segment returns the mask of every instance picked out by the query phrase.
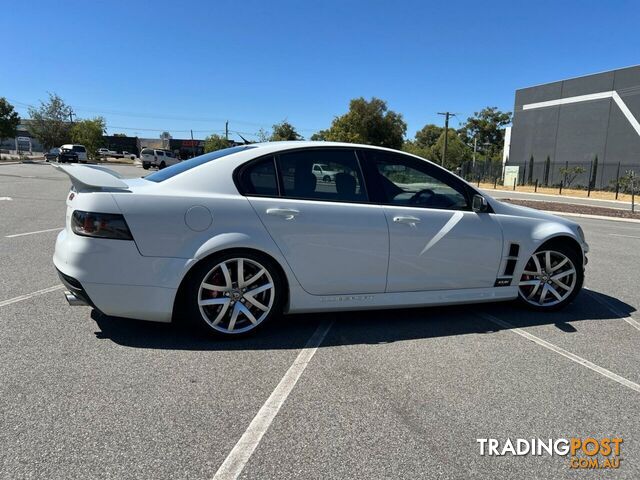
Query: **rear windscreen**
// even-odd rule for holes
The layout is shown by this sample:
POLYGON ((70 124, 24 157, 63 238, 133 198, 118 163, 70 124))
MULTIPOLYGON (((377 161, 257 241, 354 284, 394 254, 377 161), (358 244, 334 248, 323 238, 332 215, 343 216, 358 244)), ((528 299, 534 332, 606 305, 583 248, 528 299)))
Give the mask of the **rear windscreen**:
POLYGON ((256 148, 252 146, 238 146, 212 152, 187 160, 183 161, 144 177, 147 180, 157 182, 161 182, 200 165, 204 164, 219 158, 246 150, 250 148, 256 148))

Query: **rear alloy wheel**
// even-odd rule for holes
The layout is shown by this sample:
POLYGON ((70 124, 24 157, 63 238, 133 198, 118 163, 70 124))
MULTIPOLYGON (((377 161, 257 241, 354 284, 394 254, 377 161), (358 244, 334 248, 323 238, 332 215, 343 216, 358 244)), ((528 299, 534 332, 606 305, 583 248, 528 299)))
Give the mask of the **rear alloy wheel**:
POLYGON ((328 183, 329 182, 331 181, 331 177, 329 175, 325 175, 323 178, 323 181, 328 183))
POLYGON ((165 162, 163 160, 160 164, 159 169, 164 169, 166 166, 165 162))
POLYGON ((241 336, 255 330, 280 310, 281 287, 282 283, 277 270, 266 260, 257 255, 246 254, 241 256, 224 256, 210 262, 195 275, 187 293, 191 311, 191 317, 209 332, 222 336, 241 336))
POLYGON ((519 299, 527 306, 536 310, 556 310, 562 308, 572 301, 582 287, 583 279, 582 266, 578 256, 574 250, 562 247, 541 250, 534 253, 529 260, 526 265, 519 283, 519 299))

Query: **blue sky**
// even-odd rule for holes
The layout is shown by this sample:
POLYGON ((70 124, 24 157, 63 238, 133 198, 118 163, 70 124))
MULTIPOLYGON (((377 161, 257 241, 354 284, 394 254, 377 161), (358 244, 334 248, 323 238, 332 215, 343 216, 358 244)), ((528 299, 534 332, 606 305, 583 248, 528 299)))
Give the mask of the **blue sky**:
POLYGON ((376 96, 387 101, 390 108, 404 114, 410 137, 426 123, 443 123, 437 111, 457 111, 461 120, 487 105, 511 111, 516 88, 640 63, 640 3, 632 1, 421 1, 229 1, 131 2, 78 1, 10 2, 0 17, 1 46, 0 94, 14 103, 21 114, 26 114, 26 104, 34 104, 51 92, 58 93, 82 117, 105 116, 110 131, 153 138, 166 128, 176 138, 186 138, 192 128, 196 137, 224 130, 224 119, 230 120, 230 130, 244 132, 246 136, 286 118, 306 136, 329 125, 334 116, 346 112, 350 98, 376 96))

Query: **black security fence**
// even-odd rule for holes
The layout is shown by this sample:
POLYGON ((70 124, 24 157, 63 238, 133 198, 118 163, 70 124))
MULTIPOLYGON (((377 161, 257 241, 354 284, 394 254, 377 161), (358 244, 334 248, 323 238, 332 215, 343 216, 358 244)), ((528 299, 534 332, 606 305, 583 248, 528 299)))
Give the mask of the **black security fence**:
POLYGON ((457 169, 456 173, 466 180, 472 183, 476 183, 478 182, 485 183, 502 184, 502 177, 503 165, 501 161, 496 160, 479 159, 475 161, 466 161, 457 169))
POLYGON ((586 190, 624 191, 630 182, 629 178, 636 174, 640 174, 640 169, 637 162, 602 163, 596 156, 592 161, 572 162, 553 162, 550 158, 538 160, 531 158, 528 162, 520 163, 513 163, 507 162, 505 166, 515 166, 519 167, 517 185, 536 185, 550 187, 559 187, 586 190))

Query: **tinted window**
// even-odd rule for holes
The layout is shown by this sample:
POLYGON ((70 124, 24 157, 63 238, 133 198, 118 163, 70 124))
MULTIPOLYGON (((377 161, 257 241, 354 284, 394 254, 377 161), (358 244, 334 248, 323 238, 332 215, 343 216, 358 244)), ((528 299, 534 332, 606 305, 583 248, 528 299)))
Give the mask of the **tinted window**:
POLYGON ((77 152, 81 152, 82 153, 86 152, 86 151, 85 147, 81 146, 73 146, 73 151, 77 152))
POLYGON ((451 175, 426 162, 403 155, 394 154, 389 152, 371 150, 366 152, 367 160, 372 162, 374 167, 372 173, 375 175, 383 203, 407 206, 457 210, 469 208, 463 186, 451 175))
POLYGON ((149 149, 144 149, 141 151, 141 155, 153 155, 153 150, 149 149))
POLYGON ((243 194, 252 195, 278 196, 278 190, 274 158, 270 157, 252 164, 241 173, 241 183, 243 187, 243 194))
POLYGON ((143 178, 151 181, 160 182, 198 166, 222 157, 243 151, 251 148, 255 148, 257 147, 243 145, 220 150, 212 152, 180 162, 147 176, 143 178))
POLYGON ((157 156, 164 156, 164 152, 157 150, 156 153, 157 156))
POLYGON ((287 197, 350 202, 367 200, 363 186, 362 177, 354 150, 324 149, 322 150, 305 150, 280 154, 278 158, 282 178, 283 196, 287 197), (317 164, 322 165, 322 171, 313 167, 317 164))

